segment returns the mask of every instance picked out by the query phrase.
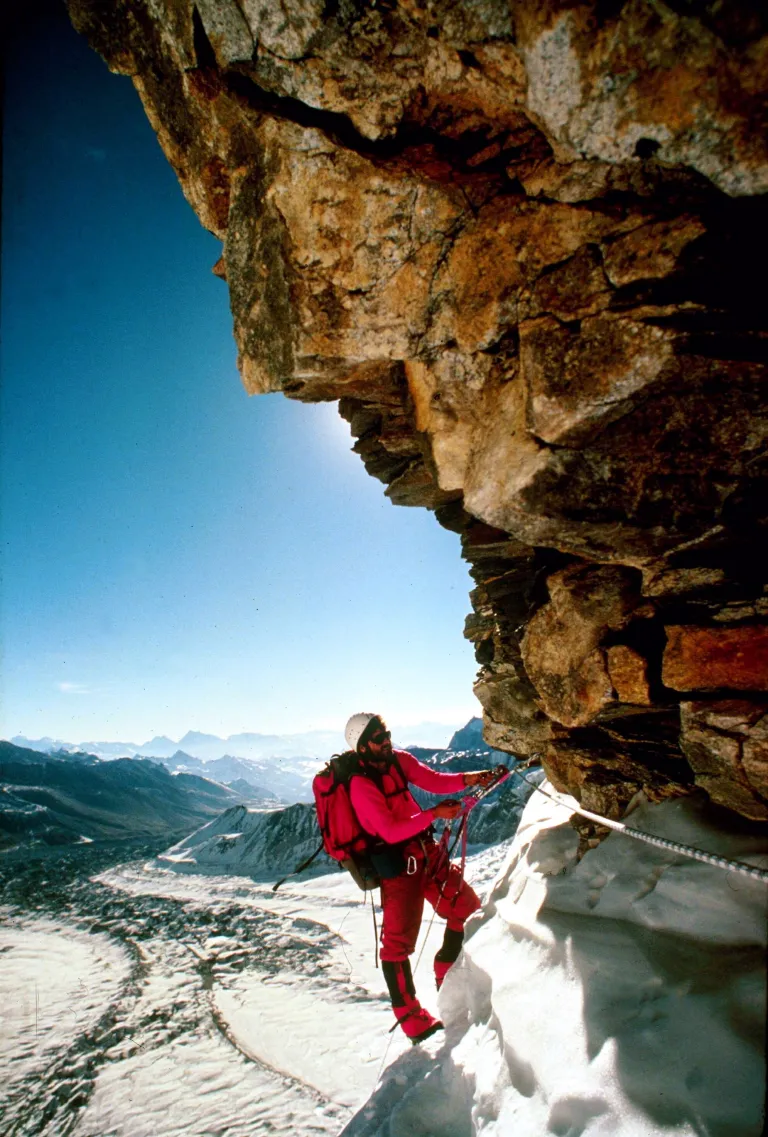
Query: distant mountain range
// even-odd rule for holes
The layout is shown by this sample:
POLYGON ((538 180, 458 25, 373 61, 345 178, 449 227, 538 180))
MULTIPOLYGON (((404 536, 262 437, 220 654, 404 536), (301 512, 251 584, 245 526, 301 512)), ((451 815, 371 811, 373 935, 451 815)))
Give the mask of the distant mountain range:
MULTIPOLYGON (((263 761, 226 755, 206 761, 177 748, 170 756, 98 756, 79 749, 60 748, 47 753, 0 740, 0 850, 32 843, 67 844, 84 840, 115 840, 197 832, 201 824, 230 815, 233 809, 244 809, 245 830, 256 828, 270 835, 265 856, 271 861, 279 852, 272 842, 284 839, 291 856, 292 846, 315 839, 311 782, 324 760, 310 757, 272 757, 263 761), (278 814, 289 823, 284 833, 278 814)), ((469 769, 489 765, 505 757, 484 746, 479 718, 455 733, 450 748, 410 746, 417 757, 438 769, 469 769)), ((220 834, 217 822, 203 839, 214 864, 218 863, 220 834)), ((249 871, 264 871, 261 862, 249 861, 249 871)), ((507 825, 506 810, 501 813, 502 829, 507 825)), ((494 840, 499 827, 496 818, 492 826, 494 840)), ((414 791, 426 803, 430 796, 414 791)), ((188 863, 188 851, 181 859, 188 863)))
MULTIPOLYGON (((19 734, 10 740, 14 745, 47 753, 66 751, 86 752, 101 758, 134 757, 172 758, 179 751, 203 762, 229 757, 259 761, 280 758, 298 758, 326 759, 346 748, 343 736, 336 731, 313 731, 282 735, 247 732, 231 735, 225 738, 197 731, 189 731, 177 742, 166 736, 157 736, 144 743, 104 741, 85 741, 74 743, 48 737, 33 740, 19 734)), ((423 723, 416 726, 392 728, 396 744, 408 748, 414 745, 439 748, 440 741, 446 738, 451 728, 443 724, 423 723)), ((473 719, 464 730, 481 720, 473 719)))
POLYGON ((259 761, 226 755, 206 762, 178 749, 170 758, 153 757, 149 760, 160 763, 172 773, 194 773, 239 790, 241 798, 251 799, 255 797, 279 800, 284 804, 301 800, 308 801, 312 799, 311 781, 322 762, 316 759, 285 759, 277 758, 270 761, 259 761))
POLYGON ((315 731, 286 735, 243 733, 224 738, 195 731, 189 731, 177 742, 166 736, 157 736, 147 742, 140 744, 130 742, 92 741, 73 743, 52 738, 30 739, 23 736, 14 736, 11 740, 14 744, 43 752, 70 750, 86 751, 102 758, 129 757, 145 757, 170 758, 179 750, 202 761, 209 761, 229 755, 253 759, 302 756, 316 758, 327 757, 344 746, 343 738, 334 731, 315 731))
POLYGON ((146 759, 126 758, 104 761, 85 754, 66 754, 61 757, 49 756, 2 741, 0 745, 0 849, 32 843, 56 845, 98 840, 118 840, 140 836, 154 837, 188 832, 242 800, 242 795, 223 785, 193 774, 172 775, 164 766, 146 759))

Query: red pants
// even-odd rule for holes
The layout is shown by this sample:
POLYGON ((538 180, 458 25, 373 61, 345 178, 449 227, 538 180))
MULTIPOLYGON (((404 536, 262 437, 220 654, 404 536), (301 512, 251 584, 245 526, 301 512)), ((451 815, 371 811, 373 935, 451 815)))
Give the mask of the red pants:
POLYGON ((434 841, 425 839, 426 859, 420 841, 409 842, 405 849, 406 858, 410 855, 416 859, 416 871, 409 875, 405 872, 393 878, 381 881, 381 897, 383 912, 380 958, 384 961, 404 961, 414 952, 422 918, 424 899, 428 900, 439 916, 446 919, 448 927, 455 931, 462 931, 467 918, 481 906, 477 895, 463 879, 457 866, 449 864, 434 841))

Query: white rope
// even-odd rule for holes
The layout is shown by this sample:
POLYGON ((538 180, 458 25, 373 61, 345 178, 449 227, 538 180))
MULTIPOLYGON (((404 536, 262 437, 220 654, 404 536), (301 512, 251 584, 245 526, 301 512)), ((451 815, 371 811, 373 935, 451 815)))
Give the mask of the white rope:
POLYGON ((768 870, 730 859, 683 844, 640 831, 624 824, 607 818, 555 797, 531 781, 520 772, 515 771, 526 783, 558 805, 615 831, 644 842, 691 858, 706 863, 768 883, 768 870))

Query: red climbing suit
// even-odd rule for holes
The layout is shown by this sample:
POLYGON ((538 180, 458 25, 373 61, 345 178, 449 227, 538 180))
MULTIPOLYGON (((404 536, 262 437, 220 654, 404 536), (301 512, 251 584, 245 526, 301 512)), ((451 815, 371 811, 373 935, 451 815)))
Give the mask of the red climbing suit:
POLYGON ((349 784, 350 799, 361 826, 369 833, 390 844, 401 845, 407 868, 398 875, 381 881, 382 914, 381 961, 404 961, 414 951, 422 918, 424 899, 428 900, 453 932, 462 932, 467 917, 480 907, 478 897, 461 876, 459 869, 449 863, 434 840, 430 829, 436 817, 432 808, 422 810, 406 787, 409 782, 429 792, 447 794, 463 790, 465 786, 463 774, 440 773, 423 764, 406 751, 393 750, 393 762, 384 773, 353 775, 349 784))

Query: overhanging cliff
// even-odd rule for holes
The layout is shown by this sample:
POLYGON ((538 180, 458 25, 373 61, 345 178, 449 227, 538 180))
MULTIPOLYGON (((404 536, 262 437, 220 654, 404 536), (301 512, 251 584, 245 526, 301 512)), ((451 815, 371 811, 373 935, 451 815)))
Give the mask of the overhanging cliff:
POLYGON ((551 779, 593 809, 615 817, 641 787, 654 800, 701 786, 714 800, 754 820, 768 820, 768 606, 765 541, 768 321, 762 276, 768 250, 765 90, 768 85, 768 18, 749 2, 505 3, 500 0, 383 0, 369 3, 257 0, 69 0, 72 20, 115 71, 130 75, 191 206, 225 247, 215 270, 229 285, 241 374, 246 388, 310 401, 338 399, 364 463, 395 503, 433 508, 440 522, 458 532, 476 584, 466 634, 476 646, 486 739, 493 747, 541 757, 551 779))

